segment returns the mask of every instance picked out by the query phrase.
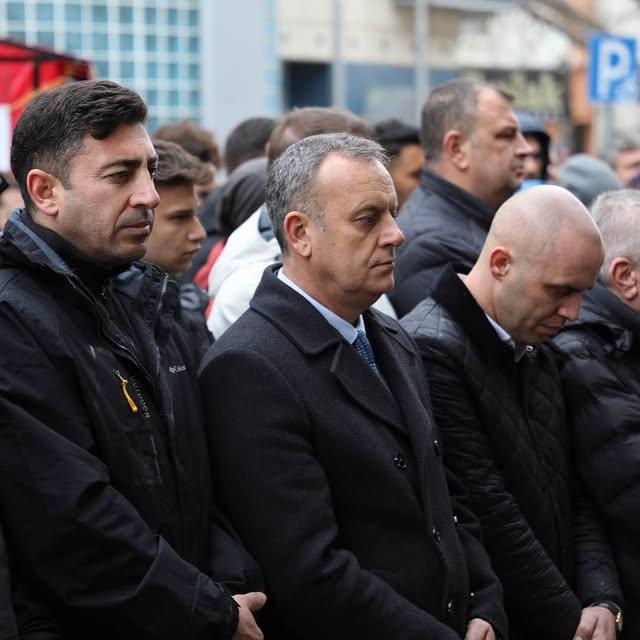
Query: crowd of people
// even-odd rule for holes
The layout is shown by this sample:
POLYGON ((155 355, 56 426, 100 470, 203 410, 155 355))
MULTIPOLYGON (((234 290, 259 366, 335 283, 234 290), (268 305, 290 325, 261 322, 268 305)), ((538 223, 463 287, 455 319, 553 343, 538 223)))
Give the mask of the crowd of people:
POLYGON ((607 640, 640 638, 640 551, 635 510, 640 502, 640 235, 640 177, 628 138, 611 164, 581 153, 555 166, 548 132, 530 116, 513 111, 513 97, 488 83, 460 79, 433 89, 424 105, 420 130, 394 119, 374 124, 343 109, 312 107, 295 109, 276 119, 253 117, 237 124, 221 153, 213 135, 191 121, 166 125, 150 136, 144 126, 148 109, 138 94, 111 81, 81 81, 42 92, 28 103, 14 130, 0 241, 0 640, 150 639, 317 640, 607 640))

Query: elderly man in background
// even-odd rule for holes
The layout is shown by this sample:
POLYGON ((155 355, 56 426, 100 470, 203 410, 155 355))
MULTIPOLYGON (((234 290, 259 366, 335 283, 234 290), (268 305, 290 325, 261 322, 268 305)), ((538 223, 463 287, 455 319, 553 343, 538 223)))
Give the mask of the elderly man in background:
POLYGON ((640 233, 640 193, 634 189, 603 193, 593 204, 591 214, 603 237, 605 256, 595 287, 586 294, 578 320, 557 336, 555 341, 565 355, 562 378, 570 411, 575 456, 581 477, 604 517, 618 567, 625 599, 623 638, 634 639, 640 636, 640 521, 637 515, 640 509, 640 477, 638 473, 640 454, 640 233))

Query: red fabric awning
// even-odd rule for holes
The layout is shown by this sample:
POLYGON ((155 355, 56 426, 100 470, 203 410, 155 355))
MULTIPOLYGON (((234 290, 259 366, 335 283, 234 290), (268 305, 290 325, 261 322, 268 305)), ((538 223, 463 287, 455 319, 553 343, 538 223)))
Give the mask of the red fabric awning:
POLYGON ((0 39, 0 103, 10 104, 11 113, 11 127, 15 125, 26 103, 39 92, 71 81, 89 79, 93 75, 90 63, 66 54, 60 54, 44 47, 32 47, 16 41, 0 39))

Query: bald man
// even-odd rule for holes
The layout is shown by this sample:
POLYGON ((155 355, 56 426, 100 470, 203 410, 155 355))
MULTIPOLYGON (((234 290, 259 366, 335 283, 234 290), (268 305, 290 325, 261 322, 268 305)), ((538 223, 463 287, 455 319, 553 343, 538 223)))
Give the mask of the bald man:
POLYGON ((592 286, 603 258, 601 238, 585 207, 571 193, 559 187, 541 185, 511 197, 497 212, 478 260, 466 278, 448 267, 437 280, 431 295, 401 321, 418 344, 426 368, 436 420, 442 433, 445 464, 466 485, 468 505, 479 518, 493 567, 503 584, 512 640, 543 638, 547 640, 614 640, 616 631, 614 614, 621 601, 615 569, 605 537, 585 498, 576 490, 566 444, 565 412, 554 350, 545 340, 578 315, 583 292, 592 286))

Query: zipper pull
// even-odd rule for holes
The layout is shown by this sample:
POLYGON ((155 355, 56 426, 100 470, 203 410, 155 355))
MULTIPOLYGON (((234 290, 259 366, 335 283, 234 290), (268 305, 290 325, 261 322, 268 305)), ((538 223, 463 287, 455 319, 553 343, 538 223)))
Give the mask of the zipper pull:
POLYGON ((127 388, 129 381, 123 378, 118 370, 113 371, 120 381, 123 394, 132 412, 133 413, 137 413, 139 409, 135 402, 131 396, 127 388))

